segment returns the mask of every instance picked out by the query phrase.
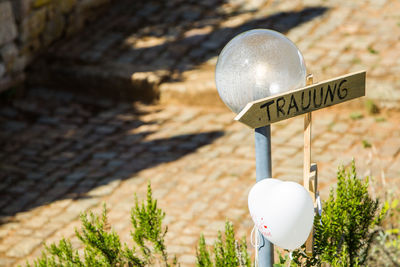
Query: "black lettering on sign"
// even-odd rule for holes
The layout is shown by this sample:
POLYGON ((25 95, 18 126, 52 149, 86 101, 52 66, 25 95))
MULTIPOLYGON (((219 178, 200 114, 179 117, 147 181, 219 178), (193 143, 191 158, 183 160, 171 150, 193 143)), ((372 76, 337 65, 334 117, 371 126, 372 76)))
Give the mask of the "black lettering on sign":
POLYGON ((339 83, 338 94, 339 99, 341 99, 341 100, 345 98, 346 98, 347 94, 348 94, 348 90, 347 88, 343 88, 342 91, 343 92, 344 90, 344 94, 341 94, 341 86, 346 82, 348 81, 345 79, 343 80, 339 83))
POLYGON ((317 88, 314 88, 313 93, 314 93, 313 96, 313 103, 315 108, 319 108, 322 104, 323 98, 323 87, 321 87, 320 90, 320 100, 318 105, 316 101, 317 95, 317 88))
POLYGON ((269 122, 271 120, 269 107, 276 101, 272 100, 260 106, 260 109, 264 109, 262 108, 266 107, 268 119, 269 122))
POLYGON ((303 111, 304 111, 310 107, 311 101, 311 90, 308 90, 308 102, 307 106, 304 106, 304 96, 305 92, 304 91, 302 92, 301 101, 301 107, 303 111))
POLYGON ((324 105, 326 105, 328 97, 329 94, 330 98, 330 101, 333 102, 336 89, 337 85, 335 82, 333 92, 330 85, 328 85, 326 94, 324 102, 324 105))
POLYGON ((317 110, 363 96, 365 95, 365 83, 366 73, 364 71, 356 73, 344 75, 333 79, 299 88, 292 91, 268 97, 251 102, 237 115, 235 119, 253 128, 257 128, 263 126, 299 115, 317 110))
POLYGON ((285 97, 279 97, 276 102, 277 117, 280 117, 280 113, 282 113, 282 116, 285 116, 285 113, 283 109, 284 106, 286 101, 284 98, 285 97), (282 104, 279 103, 282 102, 282 104))
POLYGON ((291 109, 294 108, 295 108, 297 113, 299 110, 298 106, 296 102, 296 100, 294 96, 294 94, 292 94, 291 97, 289 106, 287 114, 290 114, 291 109))

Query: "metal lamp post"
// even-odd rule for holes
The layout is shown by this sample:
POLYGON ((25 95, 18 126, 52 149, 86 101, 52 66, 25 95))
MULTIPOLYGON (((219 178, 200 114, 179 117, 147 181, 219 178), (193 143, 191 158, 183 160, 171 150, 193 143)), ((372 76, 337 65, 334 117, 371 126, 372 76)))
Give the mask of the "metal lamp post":
MULTIPOLYGON (((302 55, 296 46, 287 38, 283 35, 274 31, 262 29, 257 29, 245 32, 232 39, 224 48, 219 56, 216 68, 216 83, 219 94, 224 103, 234 112, 238 113, 244 109, 247 104, 253 101, 276 95, 288 91, 296 89, 305 85, 306 77, 306 68, 302 55)), ((270 125, 255 128, 256 173, 256 181, 271 178, 271 136, 270 125)), ((258 232, 258 261, 260 267, 272 267, 274 253, 272 244, 264 238, 262 234, 258 232)))
MULTIPOLYGON (((261 127, 255 129, 255 142, 256 164, 256 182, 260 181, 264 179, 272 177, 271 154, 271 134, 270 125, 261 127)), ((258 251, 259 259, 258 257, 259 266, 263 267, 265 266, 272 267, 274 260, 274 253, 273 244, 266 240, 262 234, 258 231, 258 236, 259 244, 258 251)))

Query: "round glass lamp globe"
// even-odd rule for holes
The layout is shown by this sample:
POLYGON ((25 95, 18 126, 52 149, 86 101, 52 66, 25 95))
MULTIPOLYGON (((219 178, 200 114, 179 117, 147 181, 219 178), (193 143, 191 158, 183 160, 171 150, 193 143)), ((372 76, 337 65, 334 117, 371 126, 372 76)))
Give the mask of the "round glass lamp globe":
POLYGON ((293 42, 280 33, 271 30, 261 29, 255 29, 240 34, 232 39, 223 49, 218 58, 216 69, 216 85, 220 96, 224 103, 234 112, 238 113, 250 102, 299 88, 305 86, 306 76, 306 67, 302 54, 293 42))

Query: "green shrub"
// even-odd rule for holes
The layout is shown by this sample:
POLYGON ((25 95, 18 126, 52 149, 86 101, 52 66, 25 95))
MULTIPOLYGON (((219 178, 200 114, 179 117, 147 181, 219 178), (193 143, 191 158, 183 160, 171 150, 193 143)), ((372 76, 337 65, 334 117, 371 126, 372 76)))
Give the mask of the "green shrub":
MULTIPOLYGON (((107 222, 107 211, 104 204, 101 217, 96 215, 91 212, 88 214, 81 214, 80 219, 82 224, 81 231, 75 230, 76 235, 83 245, 84 253, 83 257, 78 254, 78 251, 73 249, 70 241, 63 238, 58 244, 53 244, 46 246, 40 258, 34 261, 33 266, 39 267, 50 266, 114 266, 136 266, 140 267, 149 266, 153 266, 156 262, 160 265, 168 267, 177 265, 176 257, 170 262, 165 246, 164 239, 168 229, 162 227, 162 221, 166 214, 157 207, 157 200, 152 199, 152 193, 150 184, 148 184, 147 201, 140 204, 135 194, 135 205, 131 211, 131 222, 133 229, 131 232, 132 239, 136 245, 130 248, 125 244, 122 247, 118 234, 110 228, 107 222)), ((26 266, 31 266, 28 262, 26 266)))
POLYGON ((366 140, 362 140, 363 149, 364 148, 371 148, 372 146, 372 144, 366 140))
POLYGON ((368 193, 368 178, 360 179, 357 177, 355 165, 353 160, 350 170, 346 171, 343 167, 339 168, 337 176, 338 179, 337 190, 332 189, 328 200, 323 203, 323 211, 321 216, 317 215, 314 221, 314 241, 313 250, 314 252, 312 256, 306 255, 304 247, 293 252, 293 262, 298 265, 313 266, 319 266, 323 263, 327 263, 333 266, 365 266, 372 244, 379 231, 378 226, 381 224, 387 210, 385 207, 380 209, 378 200, 373 200, 368 193))
POLYGON ((359 120, 365 117, 364 116, 361 112, 358 111, 354 111, 356 112, 352 112, 350 115, 350 118, 353 120, 359 120))
MULTIPOLYGON (((399 216, 398 201, 386 202, 381 210, 378 200, 373 200, 368 193, 368 178, 362 179, 357 178, 354 160, 349 171, 341 167, 337 173, 338 182, 336 190, 332 189, 328 200, 323 203, 323 211, 321 216, 317 215, 314 221, 314 238, 313 255, 308 255, 305 251, 305 246, 292 252, 291 266, 320 266, 328 264, 332 266, 364 266, 369 263, 373 266, 399 266, 400 253, 399 216), (385 215, 389 209, 389 218, 396 223, 388 225, 386 231, 381 225, 385 215), (380 263, 384 255, 386 257, 388 265, 380 263), (376 243, 371 250, 374 239, 376 243)), ((107 224, 107 214, 105 204, 101 217, 90 213, 81 215, 81 231, 76 231, 76 235, 83 245, 83 256, 73 249, 70 240, 63 239, 57 244, 52 244, 46 247, 41 257, 34 261, 33 265, 42 267, 48 266, 147 266, 162 265, 168 267, 178 265, 176 257, 170 260, 167 253, 164 238, 167 232, 167 228, 161 225, 166 213, 157 207, 157 201, 152 198, 151 184, 148 184, 147 200, 140 205, 135 195, 135 205, 131 211, 131 221, 132 227, 131 236, 135 245, 131 248, 121 244, 118 234, 107 224)), ((202 267, 245 266, 250 267, 252 263, 249 256, 245 237, 240 241, 236 240, 232 223, 226 221, 224 236, 219 232, 218 237, 212 248, 207 246, 203 235, 201 234, 196 252, 197 260, 197 266, 202 267)), ((279 262, 273 266, 286 266, 290 260, 288 256, 279 255, 279 262)))
POLYGON ((365 106, 369 114, 372 115, 379 114, 380 112, 380 111, 379 107, 375 104, 373 100, 369 99, 365 101, 365 106))
POLYGON ((213 257, 210 256, 211 254, 206 245, 205 240, 203 235, 200 236, 199 244, 196 252, 197 260, 197 266, 202 267, 214 267, 230 266, 234 267, 239 266, 244 266, 251 267, 251 261, 247 249, 246 239, 244 236, 241 241, 237 241, 235 237, 233 224, 229 222, 226 222, 225 227, 225 240, 223 240, 222 235, 220 231, 218 233, 218 238, 213 247, 213 257))
POLYGON ((385 203, 385 208, 388 209, 388 213, 387 218, 383 221, 384 226, 380 230, 376 240, 376 242, 372 248, 372 251, 368 263, 371 266, 383 266, 387 267, 391 266, 400 267, 400 207, 398 199, 393 199, 391 202, 387 201, 385 203))

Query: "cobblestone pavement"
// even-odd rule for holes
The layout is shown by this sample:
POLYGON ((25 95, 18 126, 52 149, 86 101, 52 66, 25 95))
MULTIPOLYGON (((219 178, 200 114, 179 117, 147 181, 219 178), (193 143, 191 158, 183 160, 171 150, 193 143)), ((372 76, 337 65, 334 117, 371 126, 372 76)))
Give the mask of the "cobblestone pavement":
MULTIPOLYGON (((193 266, 196 243, 201 232, 210 243, 228 219, 234 222, 239 235, 250 233, 252 225, 247 209, 247 194, 255 179, 253 131, 233 120, 234 115, 219 103, 213 79, 217 53, 231 37, 244 30, 256 27, 272 28, 286 33, 299 47, 305 56, 308 69, 318 81, 361 69, 367 69, 367 95, 381 106, 396 106, 400 96, 399 64, 400 32, 399 1, 259 1, 176 1, 160 7, 149 1, 133 8, 122 4, 83 34, 54 47, 47 56, 53 63, 45 70, 56 77, 65 76, 63 82, 78 74, 86 81, 87 88, 97 89, 94 80, 105 84, 112 79, 121 82, 113 88, 123 88, 126 83, 153 92, 161 92, 161 105, 134 105, 40 88, 28 90, 28 95, 0 108, 0 210, 1 214, 0 237, 0 266, 23 264, 25 260, 40 255, 42 244, 73 236, 74 228, 79 226, 78 213, 89 209, 98 210, 104 200, 110 209, 110 222, 122 236, 122 241, 129 241, 129 212, 135 191, 141 199, 145 197, 147 181, 151 181, 155 196, 167 214, 166 223, 170 226, 167 240, 170 253, 176 253, 183 266, 193 266), (185 105, 177 102, 204 104, 209 106, 185 105)), ((400 160, 400 111, 384 109, 379 115, 368 115, 360 100, 313 113, 313 161, 318 162, 320 187, 323 197, 327 195, 330 186, 334 184, 337 167, 340 163, 347 165, 354 156, 360 173, 373 176, 372 193, 399 192, 400 160)), ((273 177, 301 182, 302 165, 303 121, 300 117, 274 124, 272 128, 273 177)))
POLYGON ((342 0, 328 1, 309 0, 273 1, 246 0, 168 1, 162 4, 158 1, 129 1, 122 1, 96 23, 92 24, 81 34, 68 41, 55 46, 47 52, 48 65, 37 65, 40 72, 30 76, 32 81, 42 76, 46 80, 53 80, 58 85, 63 84, 83 90, 95 89, 91 93, 102 92, 107 95, 118 95, 123 98, 150 99, 159 95, 162 102, 169 103, 173 101, 200 104, 217 103, 214 82, 214 69, 217 56, 224 45, 234 36, 246 30, 257 28, 270 28, 284 33, 297 44, 305 57, 308 70, 319 81, 346 73, 363 69, 367 70, 368 97, 381 100, 392 107, 400 98, 399 59, 400 43, 400 18, 398 13, 400 2, 396 0, 362 1, 346 1, 342 0))
MULTIPOLYGON (((9 266, 22 263, 40 254, 43 242, 54 242, 63 237, 73 237, 75 227, 79 227, 78 214, 86 210, 99 210, 102 202, 106 202, 110 210, 110 223, 122 236, 122 241, 129 242, 129 211, 133 204, 133 193, 137 192, 140 199, 145 197, 146 185, 150 180, 159 205, 167 212, 166 223, 170 226, 167 241, 170 252, 177 254, 183 266, 190 266, 194 263, 195 247, 200 233, 204 233, 209 242, 215 239, 218 230, 222 229, 226 218, 235 223, 239 235, 249 235, 252 225, 247 209, 247 193, 255 181, 255 164, 253 136, 252 130, 233 120, 233 114, 225 108, 209 108, 188 106, 162 105, 149 106, 124 104, 76 96, 68 93, 42 89, 31 89, 26 97, 18 99, 0 109, 0 141, 2 149, 0 153, 1 187, 0 266, 9 266)), ((335 182, 335 173, 340 162, 346 165, 355 157, 360 174, 373 175, 372 191, 375 195, 385 190, 392 191, 400 187, 400 132, 399 127, 400 111, 388 111, 372 117, 358 103, 341 105, 313 113, 313 161, 318 161, 320 188, 325 198, 329 189, 335 182), (363 142, 371 144, 372 148, 364 148, 363 142)), ((302 182, 302 136, 303 118, 299 117, 272 125, 273 177, 302 182)))

